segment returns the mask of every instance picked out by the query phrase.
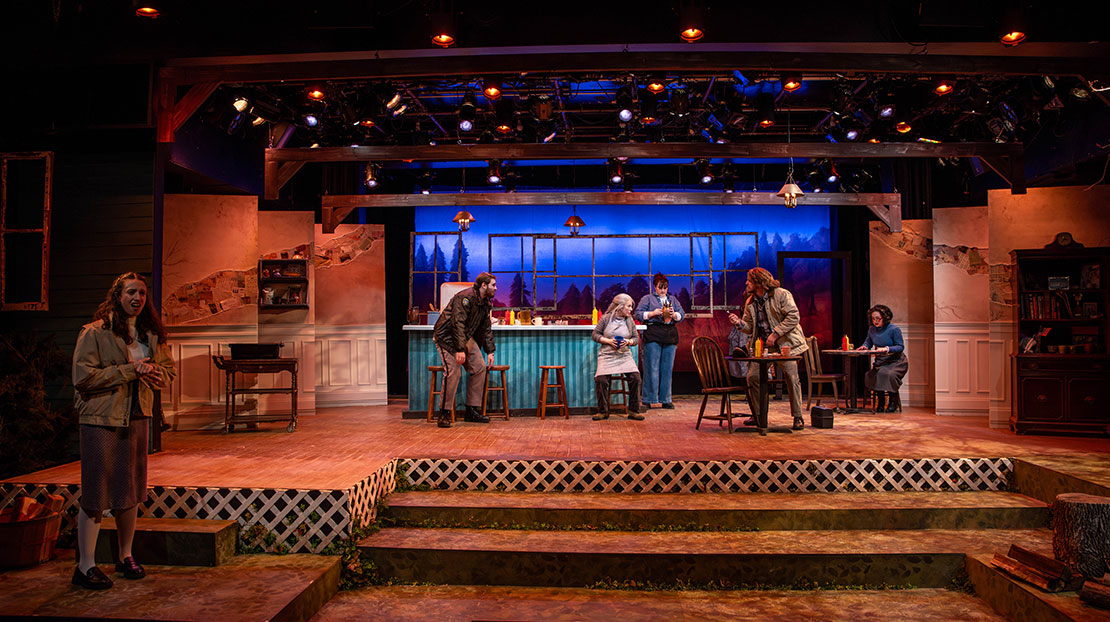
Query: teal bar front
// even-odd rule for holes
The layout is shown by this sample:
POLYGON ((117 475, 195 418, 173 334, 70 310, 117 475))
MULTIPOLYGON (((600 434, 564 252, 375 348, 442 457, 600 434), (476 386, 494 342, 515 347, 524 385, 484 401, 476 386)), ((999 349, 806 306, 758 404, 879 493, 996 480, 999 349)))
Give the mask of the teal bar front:
MULTIPOLYGON (((569 409, 583 409, 596 406, 594 383, 599 345, 592 340, 593 325, 543 325, 539 326, 494 326, 495 364, 511 366, 506 374, 509 387, 509 406, 513 414, 533 415, 537 407, 540 382, 540 365, 565 365, 566 395, 569 409)), ((403 329, 408 332, 408 413, 426 413, 431 375, 428 365, 443 365, 432 340, 432 326, 406 325, 403 329)), ((465 371, 456 392, 457 409, 465 405, 466 377, 465 371)), ((492 394, 493 404, 499 404, 500 394, 492 394)), ((499 382, 500 373, 492 374, 493 383, 499 382)), ((556 400, 553 389, 548 398, 549 402, 556 400)), ((549 372, 550 382, 555 382, 554 372, 549 372)), ((633 347, 633 355, 638 358, 638 351, 633 347)))

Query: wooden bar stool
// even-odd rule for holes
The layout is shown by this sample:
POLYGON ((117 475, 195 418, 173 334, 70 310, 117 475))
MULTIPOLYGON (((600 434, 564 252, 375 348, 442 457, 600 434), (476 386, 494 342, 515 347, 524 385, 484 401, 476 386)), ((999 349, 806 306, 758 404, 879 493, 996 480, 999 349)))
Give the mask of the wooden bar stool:
POLYGON ((569 418, 565 389, 564 374, 565 365, 540 365, 541 377, 538 406, 537 410, 540 418, 544 420, 547 406, 557 406, 561 407, 564 418, 569 418), (559 400, 557 403, 547 403, 547 394, 549 389, 556 389, 559 400), (556 382, 550 384, 548 372, 554 370, 556 375, 556 382))
POLYGON ((614 374, 610 380, 609 403, 609 412, 612 414, 628 414, 629 410, 629 387, 627 377, 623 374, 614 374), (621 403, 615 403, 614 397, 618 395, 622 396, 621 403))
POLYGON ((507 421, 510 417, 510 413, 508 405, 508 397, 506 372, 510 369, 510 365, 492 365, 487 367, 487 372, 483 391, 482 414, 488 416, 487 407, 490 393, 501 393, 502 397, 502 406, 501 413, 507 421), (493 372, 500 372, 500 386, 490 386, 490 377, 493 372))
MULTIPOLYGON (((436 418, 438 417, 435 397, 443 395, 444 387, 437 388, 438 384, 437 380, 439 372, 444 374, 444 386, 446 382, 446 367, 442 365, 438 366, 429 365, 427 368, 431 375, 428 399, 427 421, 432 422, 434 418, 433 413, 436 413, 436 418)), ((452 398, 450 407, 451 415, 451 421, 455 422, 455 400, 452 398)))

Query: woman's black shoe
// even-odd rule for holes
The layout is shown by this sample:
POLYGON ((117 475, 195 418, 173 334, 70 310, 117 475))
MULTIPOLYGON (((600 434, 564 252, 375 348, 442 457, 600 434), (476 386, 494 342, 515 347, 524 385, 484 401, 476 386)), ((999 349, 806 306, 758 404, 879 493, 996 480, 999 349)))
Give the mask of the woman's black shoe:
POLYGON ((884 412, 886 408, 886 392, 876 391, 875 394, 875 412, 884 412))
POLYGON ((891 392, 888 405, 884 412, 888 413, 901 412, 900 395, 896 392, 891 392))
POLYGON ((75 568, 72 583, 86 589, 97 590, 106 589, 113 586, 112 580, 105 575, 98 567, 93 566, 86 573, 82 573, 79 568, 75 568))
POLYGON ((135 580, 140 579, 146 576, 145 569, 135 561, 133 557, 129 556, 116 563, 115 568, 117 573, 122 573, 126 579, 135 580))
POLYGON ((664 409, 673 409, 676 407, 671 403, 662 403, 661 407, 664 409))

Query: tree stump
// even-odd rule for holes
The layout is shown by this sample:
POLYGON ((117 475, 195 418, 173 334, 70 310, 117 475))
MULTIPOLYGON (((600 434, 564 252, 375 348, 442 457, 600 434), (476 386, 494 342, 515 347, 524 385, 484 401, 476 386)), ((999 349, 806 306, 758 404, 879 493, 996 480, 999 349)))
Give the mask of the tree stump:
POLYGON ((1057 496, 1052 506, 1053 524, 1053 548, 1056 559, 1068 565, 1071 569, 1088 578, 1102 577, 1110 566, 1110 498, 1078 493, 1064 493, 1057 496))

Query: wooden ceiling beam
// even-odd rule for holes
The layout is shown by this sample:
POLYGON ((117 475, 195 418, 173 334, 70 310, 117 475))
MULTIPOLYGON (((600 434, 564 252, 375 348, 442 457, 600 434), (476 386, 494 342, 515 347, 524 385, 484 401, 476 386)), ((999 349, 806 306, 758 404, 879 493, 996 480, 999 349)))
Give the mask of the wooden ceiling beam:
POLYGON ((619 157, 646 159, 695 158, 891 158, 924 157, 1019 157, 1024 147, 1018 143, 879 143, 739 143, 721 144, 699 143, 535 143, 414 146, 380 146, 266 149, 266 162, 449 161, 574 159, 605 159, 619 157))
POLYGON ((1110 43, 1029 43, 1009 50, 996 43, 929 43, 929 54, 907 44, 861 43, 773 43, 612 45, 542 46, 503 48, 463 48, 443 50, 409 50, 170 59, 161 70, 164 76, 182 84, 215 81, 238 82, 415 78, 480 75, 485 74, 627 72, 671 71, 680 73, 790 70, 839 73, 892 73, 930 75, 1069 75, 1106 76, 1110 43))
MULTIPOLYGON (((603 205, 691 205, 752 206, 781 205, 784 200, 773 193, 751 192, 726 193, 722 192, 545 192, 541 193, 470 193, 367 195, 326 195, 321 198, 323 231, 330 234, 356 208, 390 209, 404 207, 446 206, 468 208, 498 205, 543 205, 560 206, 603 205)), ((894 232, 901 231, 901 198, 899 193, 815 193, 804 195, 798 199, 798 205, 852 206, 868 208, 882 219, 894 232)))

